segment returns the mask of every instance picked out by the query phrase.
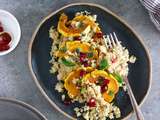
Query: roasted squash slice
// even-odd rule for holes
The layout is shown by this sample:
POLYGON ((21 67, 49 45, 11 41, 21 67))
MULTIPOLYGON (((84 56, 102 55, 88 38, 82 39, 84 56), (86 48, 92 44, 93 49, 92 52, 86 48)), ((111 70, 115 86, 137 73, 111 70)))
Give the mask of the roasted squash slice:
POLYGON ((81 33, 86 29, 88 25, 87 24, 77 29, 78 28, 71 28, 73 29, 66 27, 67 20, 68 22, 68 18, 64 13, 62 14, 61 15, 59 19, 58 26, 58 32, 62 34, 62 35, 66 37, 73 36, 80 36, 81 33))
POLYGON ((108 73, 106 71, 100 70, 96 70, 92 72, 87 74, 88 75, 84 76, 84 80, 89 80, 89 82, 94 83, 96 83, 99 77, 104 77, 104 78, 109 80, 109 84, 107 86, 108 90, 107 88, 106 92, 102 93, 102 95, 107 102, 111 102, 114 98, 115 94, 118 92, 119 88, 119 86, 117 80, 114 79, 110 77, 108 73))
POLYGON ((78 95, 79 93, 79 91, 76 86, 73 82, 73 80, 74 80, 79 77, 79 71, 74 71, 72 72, 71 72, 65 80, 64 86, 67 91, 68 91, 68 95, 72 98, 78 95))
POLYGON ((94 30, 95 28, 96 31, 94 32, 100 32, 100 29, 98 25, 87 16, 85 15, 80 15, 76 16, 73 20, 74 21, 79 21, 86 25, 88 25, 94 30))
POLYGON ((66 46, 69 51, 72 52, 76 50, 78 48, 82 51, 80 52, 84 52, 85 53, 89 51, 90 47, 91 46, 87 43, 82 43, 79 41, 68 41, 67 43, 66 41, 66 46))
MULTIPOLYGON (((72 53, 73 52, 77 50, 75 49, 80 49, 80 52, 87 53, 91 51, 90 48, 90 45, 87 43, 83 43, 85 42, 81 43, 80 41, 70 41, 66 42, 66 49, 72 53)), ((67 53, 64 53, 60 51, 56 51, 55 54, 55 56, 60 57, 62 57, 68 55, 67 53)), ((93 51, 93 57, 91 58, 97 58, 98 57, 98 53, 97 50, 93 50, 92 53, 93 51)))
POLYGON ((113 98, 114 100, 115 94, 110 95, 106 92, 105 91, 102 95, 105 101, 110 103, 111 101, 112 103, 113 98))
POLYGON ((65 82, 64 85, 65 89, 68 91, 68 95, 72 98, 77 96, 80 92, 76 85, 75 86, 74 81, 77 77, 78 79, 80 75, 80 71, 83 70, 87 71, 85 72, 90 72, 94 70, 92 67, 87 67, 85 68, 81 69, 83 68, 76 69, 78 70, 73 71, 70 73, 69 74, 64 81, 65 82))

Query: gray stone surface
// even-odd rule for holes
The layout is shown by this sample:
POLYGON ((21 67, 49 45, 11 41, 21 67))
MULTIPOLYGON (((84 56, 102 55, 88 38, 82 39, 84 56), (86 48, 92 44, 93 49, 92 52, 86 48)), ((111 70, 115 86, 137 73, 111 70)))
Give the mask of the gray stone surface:
MULTIPOLYGON (((63 115, 58 112, 53 108, 50 105, 41 94, 33 81, 30 73, 28 68, 27 59, 27 52, 30 39, 33 32, 43 17, 47 16, 51 12, 59 8, 64 5, 69 4, 73 0, 0 0, 0 9, 4 9, 7 10, 16 16, 21 26, 22 34, 20 43, 16 49, 11 53, 7 55, 0 58, 0 96, 19 99, 28 103, 32 105, 38 109, 50 120, 68 120, 63 115)), ((91 2, 100 4, 108 8, 120 16, 128 22, 137 32, 144 40, 144 42, 148 48, 152 59, 152 65, 153 69, 152 76, 153 74, 152 83, 152 87, 150 93, 145 102, 142 106, 142 110, 144 114, 145 120, 159 120, 160 116, 159 111, 160 113, 160 65, 159 63, 160 59, 159 55, 160 51, 160 32, 158 32, 150 20, 146 10, 142 7, 138 0, 89 0, 88 1, 82 0, 77 0, 73 2, 91 2)), ((129 119, 131 120, 135 119, 134 115, 129 119)))

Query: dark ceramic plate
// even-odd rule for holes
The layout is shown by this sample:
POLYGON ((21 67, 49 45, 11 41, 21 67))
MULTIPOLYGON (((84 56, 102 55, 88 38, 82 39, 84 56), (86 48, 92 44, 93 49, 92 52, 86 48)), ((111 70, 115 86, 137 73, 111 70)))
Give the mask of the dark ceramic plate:
POLYGON ((47 120, 41 113, 31 106, 25 103, 15 100, 8 99, 4 98, 0 98, 0 120, 47 120))
MULTIPOLYGON (((49 33, 48 32, 51 26, 56 26, 59 19, 61 13, 64 12, 71 18, 73 17, 76 12, 86 10, 94 14, 97 14, 98 16, 97 20, 101 27, 104 33, 116 32, 123 45, 129 49, 130 54, 135 55, 137 59, 136 63, 129 66, 129 70, 130 70, 128 78, 134 94, 138 104, 142 103, 149 90, 150 86, 151 70, 151 65, 149 56, 141 40, 133 29, 117 16, 107 9, 101 6, 93 4, 87 3, 75 3, 77 4, 72 4, 64 7, 52 13, 43 20, 38 27, 33 35, 29 48, 29 55, 28 53, 29 61, 29 65, 31 72, 38 87, 47 100, 51 103, 51 105, 58 109, 62 113, 68 117, 74 119, 74 113, 73 108, 78 104, 74 104, 70 106, 65 106, 61 100, 61 96, 53 89, 57 81, 56 77, 49 73, 50 67, 49 61, 51 58, 49 54, 51 49, 51 41, 49 37, 49 33)), ((120 90, 117 96, 116 100, 116 104, 120 107, 122 114, 122 118, 125 118, 131 113, 132 109, 128 95, 126 95, 124 91, 120 90)))

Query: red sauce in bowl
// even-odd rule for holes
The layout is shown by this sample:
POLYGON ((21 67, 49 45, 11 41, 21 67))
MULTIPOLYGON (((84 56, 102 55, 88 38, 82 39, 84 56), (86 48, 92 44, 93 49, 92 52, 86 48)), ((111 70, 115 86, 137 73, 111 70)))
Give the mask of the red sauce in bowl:
POLYGON ((0 51, 4 51, 9 49, 10 48, 9 44, 11 41, 11 35, 7 32, 5 32, 1 23, 0 24, 0 51))
POLYGON ((1 22, 0 23, 0 32, 3 32, 3 28, 1 22))

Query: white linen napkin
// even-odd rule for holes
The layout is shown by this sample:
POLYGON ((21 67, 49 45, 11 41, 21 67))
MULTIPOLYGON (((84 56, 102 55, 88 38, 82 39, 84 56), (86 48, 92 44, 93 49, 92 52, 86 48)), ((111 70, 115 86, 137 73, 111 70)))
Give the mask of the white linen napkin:
POLYGON ((160 0, 140 0, 142 4, 149 12, 150 17, 152 21, 160 32, 160 0))

